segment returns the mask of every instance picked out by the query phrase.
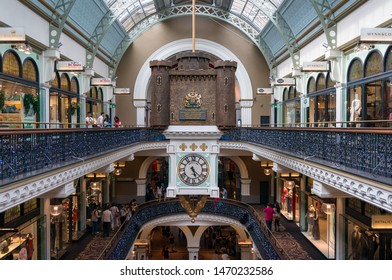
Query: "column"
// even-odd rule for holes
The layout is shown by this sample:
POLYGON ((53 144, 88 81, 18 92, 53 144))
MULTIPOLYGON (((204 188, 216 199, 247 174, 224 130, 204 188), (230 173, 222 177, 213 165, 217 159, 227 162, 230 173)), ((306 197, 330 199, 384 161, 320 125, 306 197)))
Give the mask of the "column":
POLYGON ((82 78, 80 92, 80 114, 81 122, 84 123, 85 123, 86 113, 87 115, 86 108, 86 93, 90 91, 90 85, 91 77, 95 76, 94 75, 94 71, 91 69, 87 69, 81 74, 82 78))
POLYGON ((143 178, 145 179, 136 179, 135 181, 137 185, 137 196, 143 196, 143 198, 146 194, 146 185, 147 179, 143 178))
POLYGON ((134 105, 136 108, 136 121, 137 121, 136 125, 139 127, 145 127, 146 125, 146 111, 147 101, 145 100, 134 100, 134 105))
POLYGON ((251 179, 242 179, 241 177, 240 181, 241 179, 241 196, 250 196, 250 187, 251 179))
POLYGON ((241 125, 242 127, 251 126, 252 124, 252 111, 251 111, 253 104, 253 99, 249 99, 251 100, 240 100, 241 115, 240 120, 241 118, 241 125))
POLYGON ((42 199, 43 203, 43 213, 45 217, 45 237, 41 240, 45 240, 44 249, 45 253, 43 255, 46 260, 50 260, 51 258, 51 224, 50 205, 50 198, 44 198, 42 199))
POLYGON ((87 204, 86 199, 86 182, 83 176, 79 178, 80 182, 80 193, 81 191, 80 200, 79 210, 80 220, 80 230, 83 231, 86 229, 86 221, 88 217, 86 215, 86 208, 87 204))
MULTIPOLYGON (((109 203, 110 201, 110 187, 109 189, 110 184, 110 180, 111 179, 107 178, 106 179, 102 181, 102 204, 104 205, 109 203)), ((115 197, 115 188, 116 187, 112 186, 112 196, 115 197)))
POLYGON ((196 256, 196 260, 200 259, 199 258, 199 247, 187 247, 188 249, 189 256, 189 260, 194 260, 196 256))
POLYGON ((240 245, 241 255, 241 260, 253 260, 254 258, 254 256, 252 248, 247 245, 240 245))
POLYGON ((337 198, 336 200, 335 225, 336 223, 335 250, 335 256, 336 260, 342 260, 344 256, 344 247, 345 245, 344 240, 345 228, 343 220, 341 218, 344 213, 345 213, 345 198, 337 198))

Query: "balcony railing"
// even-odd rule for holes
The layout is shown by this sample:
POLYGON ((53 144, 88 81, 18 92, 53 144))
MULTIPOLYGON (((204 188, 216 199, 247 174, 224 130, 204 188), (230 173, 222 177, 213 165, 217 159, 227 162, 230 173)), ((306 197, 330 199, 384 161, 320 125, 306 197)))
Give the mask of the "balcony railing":
POLYGON ((292 156, 309 161, 315 162, 350 173, 365 177, 371 177, 371 179, 389 184, 392 184, 392 130, 387 128, 383 129, 379 128, 307 128, 303 127, 281 128, 239 128, 226 131, 221 140, 234 141, 239 141, 251 143, 292 156))

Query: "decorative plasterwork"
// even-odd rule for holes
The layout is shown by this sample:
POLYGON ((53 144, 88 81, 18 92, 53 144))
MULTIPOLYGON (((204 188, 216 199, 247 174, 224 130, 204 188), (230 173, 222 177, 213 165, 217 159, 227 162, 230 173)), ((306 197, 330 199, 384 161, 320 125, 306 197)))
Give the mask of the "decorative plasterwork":
POLYGON ((138 151, 162 149, 166 150, 167 142, 152 142, 150 143, 144 143, 112 152, 94 159, 86 160, 80 159, 80 162, 58 169, 46 172, 38 176, 31 177, 25 180, 16 182, 2 187, 0 190, 0 213, 14 206, 34 198, 44 196, 44 194, 87 174, 107 166, 120 159, 128 157, 138 151))
POLYGON ((250 144, 238 142, 222 142, 224 141, 218 143, 221 149, 236 149, 249 151, 257 155, 282 165, 332 187, 351 195, 385 210, 392 212, 392 187, 372 180, 351 174, 345 173, 339 170, 329 167, 307 161, 307 159, 302 159, 289 156, 250 144))

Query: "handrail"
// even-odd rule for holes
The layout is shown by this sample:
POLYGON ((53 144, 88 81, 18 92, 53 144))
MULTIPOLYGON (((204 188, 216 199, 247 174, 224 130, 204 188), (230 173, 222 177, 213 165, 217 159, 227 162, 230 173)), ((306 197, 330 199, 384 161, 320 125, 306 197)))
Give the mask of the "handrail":
MULTIPOLYGON (((210 214, 219 216, 223 216, 238 220, 245 227, 252 238, 255 246, 264 258, 275 259, 291 259, 287 253, 269 230, 261 217, 254 208, 247 204, 239 201, 226 199, 220 201, 222 204, 219 209, 215 208, 213 199, 208 199, 204 207, 199 214, 210 214), (243 219, 244 215, 248 218, 243 219)), ((140 204, 136 213, 131 218, 118 238, 111 240, 100 256, 101 259, 124 259, 129 252, 136 237, 140 233, 140 229, 144 224, 157 218, 162 215, 173 215, 186 213, 180 204, 178 199, 171 199, 160 202, 155 200, 140 204)))

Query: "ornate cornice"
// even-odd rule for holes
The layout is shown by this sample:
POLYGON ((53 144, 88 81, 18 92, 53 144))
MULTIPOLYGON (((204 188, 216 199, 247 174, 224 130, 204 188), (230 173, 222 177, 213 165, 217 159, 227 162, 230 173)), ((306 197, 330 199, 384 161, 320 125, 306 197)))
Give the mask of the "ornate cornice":
POLYGON ((80 162, 44 173, 40 175, 36 176, 7 185, 2 186, 0 190, 0 213, 14 206, 34 198, 43 196, 46 193, 64 185, 87 174, 109 165, 118 160, 129 156, 139 151, 162 149, 166 150, 167 142, 150 142, 136 145, 116 151, 94 158, 95 159, 84 160, 80 157, 80 162))
POLYGON ((373 181, 370 179, 343 172, 337 169, 306 161, 306 159, 300 159, 246 143, 238 142, 226 142, 222 141, 218 143, 221 149, 233 149, 249 151, 255 154, 296 171, 316 180, 339 190, 390 212, 392 212, 392 186, 373 181))

